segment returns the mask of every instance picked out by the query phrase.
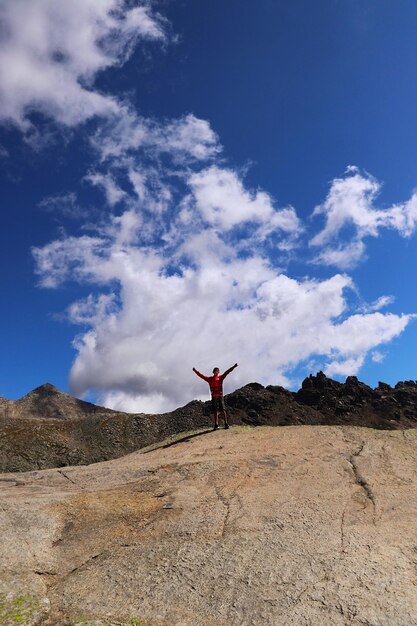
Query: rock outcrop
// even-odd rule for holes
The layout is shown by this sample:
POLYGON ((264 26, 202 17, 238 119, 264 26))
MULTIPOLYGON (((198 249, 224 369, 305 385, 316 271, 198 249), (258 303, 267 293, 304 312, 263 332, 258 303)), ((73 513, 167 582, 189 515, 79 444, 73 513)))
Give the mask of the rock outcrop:
POLYGON ((417 492, 417 430, 391 431, 338 426, 303 426, 254 428, 245 426, 170 441, 150 452, 139 451, 122 458, 90 466, 0 475, 0 623, 4 626, 76 626, 256 626, 417 626, 416 568, 417 556, 416 496, 417 492))
POLYGON ((416 381, 405 381, 397 383, 394 388, 384 382, 379 382, 378 387, 374 389, 359 381, 356 376, 349 376, 344 384, 326 377, 322 371, 315 376, 311 375, 303 381, 302 387, 295 395, 296 400, 317 410, 331 423, 359 425, 382 429, 413 428, 417 426, 417 386, 416 381))
MULTIPOLYGON (((160 415, 130 414, 110 410, 74 398, 47 384, 36 389, 20 400, 12 401, 0 398, 0 471, 17 471, 93 463, 115 458, 155 443, 178 433, 211 426, 210 403, 194 401, 172 412, 160 415)), ((264 387, 257 383, 251 383, 226 396, 231 424, 264 425, 353 425, 392 430, 417 427, 417 384, 413 381, 400 382, 393 388, 381 382, 374 390, 351 376, 343 384, 328 378, 321 372, 305 379, 300 390, 294 393, 277 386, 264 387)))

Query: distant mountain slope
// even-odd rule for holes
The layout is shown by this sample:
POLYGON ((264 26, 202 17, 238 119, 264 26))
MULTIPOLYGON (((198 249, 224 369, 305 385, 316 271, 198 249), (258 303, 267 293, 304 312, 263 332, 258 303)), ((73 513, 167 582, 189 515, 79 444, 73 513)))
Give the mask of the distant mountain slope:
MULTIPOLYGON (((93 463, 118 457, 181 432, 210 427, 209 402, 194 401, 172 412, 160 415, 132 414, 114 411, 77 399, 60 391, 50 384, 44 384, 17 401, 0 398, 0 471, 17 471, 93 463)), ((320 372, 305 379, 300 390, 294 393, 277 386, 264 387, 257 383, 251 383, 225 397, 231 423, 255 425, 299 425, 303 424, 354 425, 383 429, 417 428, 417 384, 413 381, 400 382, 393 388, 381 382, 375 390, 350 376, 343 384, 328 378, 320 372)))
POLYGON ((109 409, 95 405, 73 397, 61 391, 49 383, 47 383, 36 388, 20 399, 16 401, 8 400, 1 397, 0 408, 0 417, 21 418, 29 418, 60 419, 64 420, 84 418, 93 415, 108 415, 116 413, 109 409))

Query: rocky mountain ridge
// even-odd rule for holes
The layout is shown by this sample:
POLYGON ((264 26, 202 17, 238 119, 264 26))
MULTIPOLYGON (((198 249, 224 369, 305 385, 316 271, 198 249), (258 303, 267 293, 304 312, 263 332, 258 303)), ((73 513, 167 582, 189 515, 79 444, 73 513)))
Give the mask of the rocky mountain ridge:
MULTIPOLYGON (((182 432, 210 428, 210 402, 193 401, 171 412, 158 415, 124 413, 101 407, 72 397, 48 383, 35 389, 21 399, 14 401, 0 398, 0 471, 17 471, 93 463, 119 457, 182 432)), ((258 383, 251 383, 227 395, 226 400, 231 424, 256 426, 313 425, 349 425, 391 430, 417 428, 417 381, 401 381, 393 387, 381 382, 375 390, 350 375, 343 384, 320 373, 306 378, 297 392, 291 392, 279 386, 263 386, 258 383)))

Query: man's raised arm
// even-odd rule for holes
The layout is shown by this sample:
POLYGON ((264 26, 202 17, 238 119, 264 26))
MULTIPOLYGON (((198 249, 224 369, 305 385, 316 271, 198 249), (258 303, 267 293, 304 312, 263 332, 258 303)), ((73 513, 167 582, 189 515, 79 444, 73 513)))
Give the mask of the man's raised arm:
POLYGON ((204 375, 195 368, 193 366, 193 371, 201 378, 207 382, 208 382, 209 379, 210 378, 204 375))
POLYGON ((238 364, 236 363, 222 374, 221 378, 223 379, 237 367, 238 367, 238 364))

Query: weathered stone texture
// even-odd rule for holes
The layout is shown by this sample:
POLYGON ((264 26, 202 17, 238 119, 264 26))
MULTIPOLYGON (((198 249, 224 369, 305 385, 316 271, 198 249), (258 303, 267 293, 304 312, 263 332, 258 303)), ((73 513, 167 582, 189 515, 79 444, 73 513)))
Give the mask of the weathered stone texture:
POLYGON ((0 557, 0 593, 9 593, 9 602, 23 596, 35 598, 40 608, 32 623, 53 626, 72 624, 127 624, 134 618, 149 626, 416 626, 417 618, 417 431, 387 431, 335 426, 294 426, 278 428, 232 428, 172 441, 152 451, 135 452, 123 458, 89 466, 0 475, 0 530, 2 537, 0 557))

